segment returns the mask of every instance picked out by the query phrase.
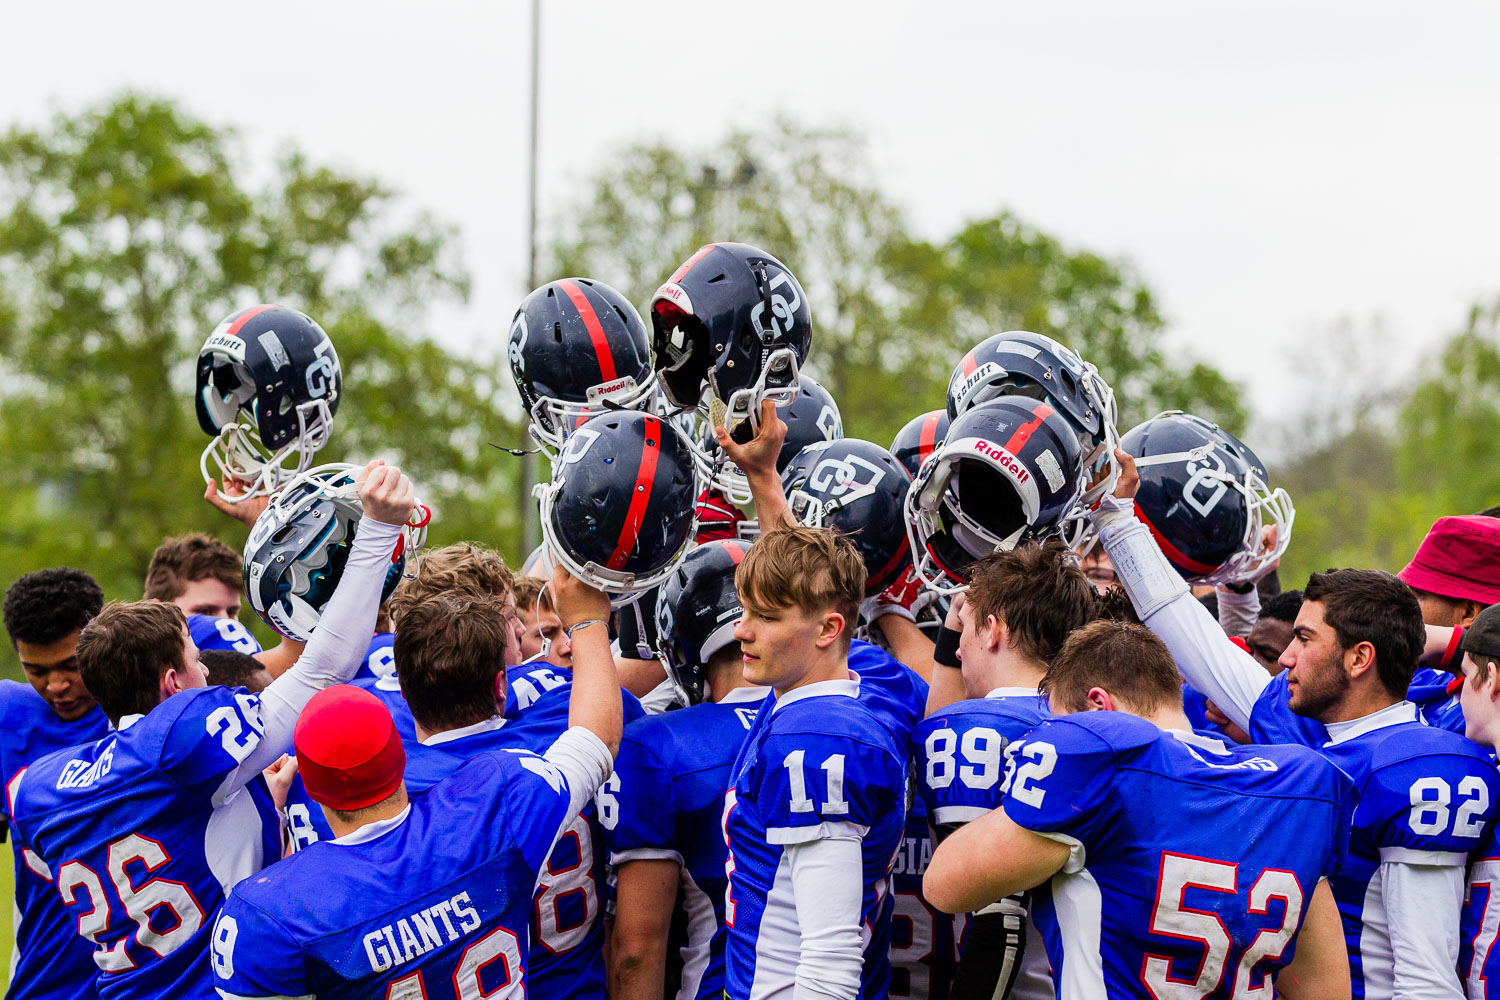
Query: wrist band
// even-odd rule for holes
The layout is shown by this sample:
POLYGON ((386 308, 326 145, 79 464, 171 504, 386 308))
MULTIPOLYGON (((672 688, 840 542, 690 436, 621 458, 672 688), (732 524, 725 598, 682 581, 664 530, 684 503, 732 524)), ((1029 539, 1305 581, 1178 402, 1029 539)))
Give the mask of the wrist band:
POLYGON ((942 666, 954 668, 959 668, 961 664, 957 654, 961 632, 944 626, 940 631, 936 641, 933 656, 935 663, 942 666))
POLYGON ((566 629, 566 634, 571 642, 573 634, 576 630, 589 626, 597 624, 607 624, 607 621, 603 619, 589 619, 573 624, 566 629))
POLYGON ((1248 595, 1251 591, 1256 589, 1256 584, 1253 582, 1244 582, 1242 583, 1230 583, 1224 584, 1225 589, 1233 593, 1240 595, 1248 595))

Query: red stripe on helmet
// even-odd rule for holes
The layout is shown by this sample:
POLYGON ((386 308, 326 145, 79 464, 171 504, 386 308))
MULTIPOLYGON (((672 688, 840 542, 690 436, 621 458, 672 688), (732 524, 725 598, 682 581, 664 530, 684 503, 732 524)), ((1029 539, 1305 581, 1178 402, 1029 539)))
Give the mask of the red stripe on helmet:
POLYGON ((561 279, 558 283, 578 310, 591 339, 601 371, 603 382, 609 382, 616 379, 616 371, 607 337, 591 303, 575 282, 561 279))
POLYGON ((1018 454, 1035 431, 1045 422, 1046 418, 1054 414, 1054 409, 1045 402, 1039 402, 1032 409, 1033 419, 1019 426, 1013 433, 1011 437, 1003 446, 1004 450, 1014 455, 1018 454))
POLYGON ((744 556, 744 549, 733 541, 720 539, 719 543, 729 555, 734 565, 738 566, 741 562, 744 556))
POLYGON ((909 540, 903 536, 899 549, 884 566, 870 576, 867 585, 867 592, 878 593, 886 589, 895 570, 910 553, 909 540))
POLYGON ((978 366, 974 351, 972 350, 964 356, 961 365, 963 374, 966 378, 974 373, 978 366))
POLYGON ((1215 572, 1219 567, 1198 562, 1180 551, 1165 538, 1150 521, 1137 502, 1135 508, 1135 515, 1149 530, 1161 550, 1174 565, 1196 575, 1206 575, 1215 572))
POLYGON ((700 259, 715 248, 716 244, 709 244, 702 247, 696 252, 672 274, 667 283, 671 284, 679 282, 700 259))
POLYGON ((942 417, 941 413, 935 412, 926 416, 920 433, 918 466, 922 465, 935 449, 937 429, 942 417))
POLYGON ((275 307, 271 305, 261 305, 245 309, 225 332, 226 336, 238 336, 240 330, 249 320, 262 313, 275 307))
POLYGON ((636 544, 652 489, 656 469, 660 453, 661 429, 659 420, 654 417, 646 417, 644 444, 635 484, 625 521, 615 548, 606 565, 613 570, 620 570, 636 544))

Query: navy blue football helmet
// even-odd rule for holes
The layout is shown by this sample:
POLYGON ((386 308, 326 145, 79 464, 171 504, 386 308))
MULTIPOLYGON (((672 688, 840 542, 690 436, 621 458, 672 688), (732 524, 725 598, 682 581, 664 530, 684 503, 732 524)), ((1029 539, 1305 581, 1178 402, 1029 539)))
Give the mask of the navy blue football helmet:
POLYGON ((946 409, 951 420, 982 403, 1010 395, 1047 401, 1074 426, 1084 462, 1080 474, 1083 489, 1082 510, 1113 492, 1119 471, 1114 452, 1118 445, 1117 410, 1113 392, 1094 366, 1049 336, 1023 331, 1010 331, 991 335, 964 356, 950 378, 946 409), (1109 474, 1091 487, 1090 482, 1103 470, 1109 474))
POLYGON ((327 443, 341 396, 341 364, 330 338, 316 322, 297 310, 277 305, 257 305, 232 313, 213 330, 200 351, 196 371, 195 409, 201 429, 214 438, 200 456, 200 469, 206 481, 216 478, 209 470, 210 460, 217 466, 220 480, 231 477, 250 484, 245 494, 219 494, 231 503, 266 495, 310 466, 314 454, 327 443))
POLYGON ((515 312, 507 347, 511 372, 530 418, 530 434, 549 455, 555 454, 569 432, 585 418, 608 408, 648 409, 654 400, 654 373, 651 366, 649 338, 643 321, 628 299, 607 284, 588 278, 567 278, 549 282, 530 293, 515 312))
POLYGON ((1167 411, 1148 420, 1125 433, 1120 446, 1135 458, 1141 481, 1136 500, 1137 516, 1147 525, 1169 561, 1183 578, 1193 584, 1233 583, 1253 578, 1281 557, 1290 541, 1295 511, 1287 491, 1267 487, 1267 470, 1255 454, 1237 438, 1205 419, 1178 411, 1167 411), (1263 549, 1262 528, 1268 524, 1276 526, 1274 545, 1263 549))
MULTIPOLYGON (((779 410, 778 415, 788 427, 778 456, 777 471, 783 472, 792 459, 804 448, 816 443, 836 440, 843 437, 843 425, 838 405, 830 393, 810 376, 802 375, 795 399, 779 410)), ((702 445, 693 452, 700 478, 733 503, 742 506, 753 502, 748 483, 737 466, 726 458, 718 447, 710 422, 700 417, 695 423, 697 439, 702 445)))
POLYGON ((796 277, 786 266, 767 252, 739 242, 706 245, 681 265, 656 292, 650 306, 653 329, 654 366, 669 401, 677 408, 705 407, 714 426, 727 426, 738 440, 749 441, 757 431, 761 402, 768 398, 787 403, 795 396, 801 366, 811 346, 812 324, 806 297, 796 277))
POLYGON ((751 543, 738 539, 723 539, 702 544, 692 549, 658 590, 655 614, 656 631, 659 638, 659 654, 682 703, 693 706, 708 697, 706 671, 710 658, 734 640, 733 630, 744 614, 735 587, 735 573, 751 543))
POLYGON ((1042 539, 1058 533, 1065 519, 1074 514, 1080 504, 1082 459, 1075 428, 1048 401, 1005 395, 970 409, 953 421, 944 444, 924 464, 908 492, 905 509, 916 574, 939 593, 953 594, 967 585, 967 568, 977 559, 994 552, 1008 550, 1025 539, 1042 539))
POLYGON ((678 562, 695 533, 696 489, 693 461, 686 440, 671 422, 657 414, 621 409, 591 417, 568 436, 554 466, 551 483, 538 484, 535 491, 540 501, 542 532, 551 556, 576 576, 612 596, 612 607, 622 607, 666 578, 678 562))
MULTIPOLYGON (((355 479, 359 467, 340 462, 308 469, 277 493, 252 527, 243 552, 244 583, 252 607, 267 624, 285 637, 302 642, 308 641, 340 579, 363 514, 355 479)), ((414 507, 412 521, 397 539, 382 592, 382 603, 389 598, 402 578, 409 558, 414 559, 424 542, 431 511, 420 503, 414 507)))
POLYGON ((866 596, 878 594, 897 579, 910 563, 911 553, 906 531, 903 504, 912 479, 886 449, 867 440, 844 438, 836 441, 815 443, 798 453, 781 475, 793 519, 811 527, 837 527, 856 546, 867 568, 866 596))
POLYGON ((899 430, 892 443, 890 450, 892 454, 907 470, 910 475, 915 479, 923 462, 941 446, 946 438, 950 423, 950 418, 945 410, 934 410, 913 418, 899 430))

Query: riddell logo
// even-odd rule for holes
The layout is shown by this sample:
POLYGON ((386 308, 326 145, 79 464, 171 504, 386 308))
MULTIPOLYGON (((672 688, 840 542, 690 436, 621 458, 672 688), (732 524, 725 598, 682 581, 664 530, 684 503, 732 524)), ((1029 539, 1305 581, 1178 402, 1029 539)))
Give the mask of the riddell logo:
POLYGON ((975 450, 993 459, 1014 476, 1019 483, 1026 483, 1031 475, 1020 464, 1013 455, 1004 449, 980 440, 975 442, 975 450))
POLYGON ((626 388, 633 388, 635 384, 634 379, 628 377, 597 386, 590 390, 590 394, 595 398, 604 397, 626 388))

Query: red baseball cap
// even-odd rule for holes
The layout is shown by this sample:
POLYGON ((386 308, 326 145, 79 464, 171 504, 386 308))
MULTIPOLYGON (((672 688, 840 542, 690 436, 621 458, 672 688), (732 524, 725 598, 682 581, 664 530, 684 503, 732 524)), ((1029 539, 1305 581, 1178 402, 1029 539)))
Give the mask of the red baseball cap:
POLYGON ((350 685, 337 685, 316 693, 300 713, 293 736, 299 771, 309 796, 316 802, 338 811, 352 811, 373 805, 392 795, 403 780, 406 755, 390 713, 382 702, 367 691, 350 685))
POLYGON ((1416 589, 1459 600, 1473 600, 1483 604, 1500 603, 1500 519, 1479 515, 1442 517, 1435 522, 1411 560, 1398 575, 1401 580, 1416 589))

